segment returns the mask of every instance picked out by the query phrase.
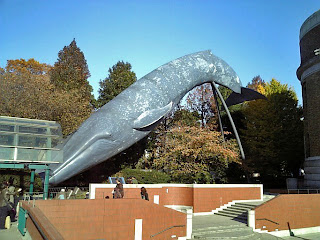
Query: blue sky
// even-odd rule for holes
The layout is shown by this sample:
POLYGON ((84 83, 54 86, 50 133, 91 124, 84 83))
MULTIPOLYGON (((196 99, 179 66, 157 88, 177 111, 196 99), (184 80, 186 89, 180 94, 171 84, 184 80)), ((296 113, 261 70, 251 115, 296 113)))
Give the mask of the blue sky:
POLYGON ((268 81, 274 78, 293 87, 297 93, 301 103, 301 88, 296 76, 296 70, 300 64, 299 45, 299 30, 305 19, 320 8, 320 0, 227 0, 223 1, 213 0, 173 0, 147 1, 139 0, 121 1, 76 0, 36 1, 0 0, 0 66, 4 67, 8 59, 33 58, 41 62, 53 65, 56 61, 60 50, 75 38, 78 45, 85 55, 91 75, 89 80, 94 89, 95 96, 98 97, 99 80, 104 79, 108 74, 108 69, 114 65, 117 61, 122 60, 130 62, 138 79, 164 63, 187 54, 203 50, 211 49, 213 53, 226 61, 238 74, 244 86, 256 75, 260 75, 264 80, 268 81))

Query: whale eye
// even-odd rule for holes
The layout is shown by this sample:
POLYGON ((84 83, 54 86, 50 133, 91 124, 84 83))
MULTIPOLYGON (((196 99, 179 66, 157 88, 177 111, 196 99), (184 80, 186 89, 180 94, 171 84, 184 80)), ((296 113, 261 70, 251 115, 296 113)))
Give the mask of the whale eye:
POLYGON ((107 138, 111 138, 112 136, 112 134, 110 133, 106 133, 104 137, 107 138))

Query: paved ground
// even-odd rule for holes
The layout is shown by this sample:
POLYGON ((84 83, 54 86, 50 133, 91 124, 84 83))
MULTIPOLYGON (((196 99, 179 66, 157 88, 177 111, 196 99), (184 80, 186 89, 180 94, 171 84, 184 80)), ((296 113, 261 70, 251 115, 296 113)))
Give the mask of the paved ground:
MULTIPOLYGON (((198 229, 202 229, 207 227, 209 228, 215 226, 224 227, 231 226, 235 228, 248 226, 246 225, 248 224, 241 222, 240 222, 231 218, 222 216, 214 215, 208 215, 204 216, 194 216, 193 219, 193 230, 198 229)), ((263 234, 260 238, 260 239, 267 240, 279 239, 288 240, 320 240, 320 233, 313 233, 315 234, 296 235, 298 236, 290 237, 283 237, 279 238, 269 234, 263 234)), ((237 237, 237 234, 241 234, 235 231, 235 235, 233 236, 237 237)))
POLYGON ((10 229, 0 229, 0 239, 3 240, 32 240, 29 234, 26 234, 24 238, 18 230, 17 227, 17 222, 12 223, 12 224, 10 229))
POLYGON ((307 234, 291 237, 283 237, 284 240, 295 240, 293 239, 298 240, 319 240, 320 238, 320 233, 315 233, 313 234, 307 234))
POLYGON ((3 240, 21 240, 23 239, 21 233, 18 231, 17 226, 17 222, 13 223, 10 229, 1 229, 0 232, 0 239, 3 240))

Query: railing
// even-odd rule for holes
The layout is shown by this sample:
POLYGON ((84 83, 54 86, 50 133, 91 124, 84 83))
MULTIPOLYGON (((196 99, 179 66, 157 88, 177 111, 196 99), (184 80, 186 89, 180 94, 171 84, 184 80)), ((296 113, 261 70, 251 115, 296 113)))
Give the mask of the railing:
POLYGON ((185 225, 176 225, 169 227, 157 233, 150 236, 150 238, 152 238, 166 231, 176 227, 185 227, 185 225))
POLYGON ((266 218, 259 218, 261 219, 256 219, 256 221, 261 220, 263 220, 268 221, 277 225, 278 225, 280 224, 276 222, 266 218))
POLYGON ((288 194, 319 194, 320 190, 320 189, 287 189, 288 194))
POLYGON ((26 201, 35 200, 39 200, 43 199, 43 192, 35 192, 29 193, 31 192, 25 192, 23 195, 23 200, 26 201))
MULTIPOLYGON (((51 192, 59 192, 62 190, 60 189, 65 189, 66 193, 68 190, 73 190, 76 188, 74 187, 51 187, 53 188, 48 188, 48 191, 51 192)), ((89 187, 77 187, 82 191, 87 191, 85 192, 89 191, 89 187)))
MULTIPOLYGON (((58 194, 60 194, 62 189, 65 189, 66 199, 69 199, 75 196, 75 187, 56 187, 54 188, 49 188, 48 193, 48 199, 56 199, 58 194)), ((43 192, 25 192, 23 196, 23 200, 26 201, 35 200, 39 200, 43 199, 43 192)), ((89 188, 87 187, 81 187, 79 188, 80 192, 84 193, 88 192, 89 188)), ((85 198, 84 196, 83 198, 85 198)))

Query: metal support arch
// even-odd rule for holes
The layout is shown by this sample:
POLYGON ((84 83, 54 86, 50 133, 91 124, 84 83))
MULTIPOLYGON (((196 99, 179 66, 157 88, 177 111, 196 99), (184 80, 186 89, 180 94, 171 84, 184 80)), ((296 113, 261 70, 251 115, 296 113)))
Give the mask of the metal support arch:
POLYGON ((224 143, 225 141, 225 140, 223 128, 221 117, 220 110, 220 108, 217 100, 218 100, 216 91, 213 89, 212 89, 214 97, 216 104, 218 117, 220 130, 221 131, 221 135, 223 139, 224 143))
POLYGON ((223 98, 223 97, 220 92, 216 85, 213 83, 211 83, 212 89, 214 89, 218 95, 224 107, 227 114, 232 127, 238 144, 240 151, 241 157, 244 161, 245 157, 245 156, 240 139, 236 128, 230 113, 226 104, 223 98))

